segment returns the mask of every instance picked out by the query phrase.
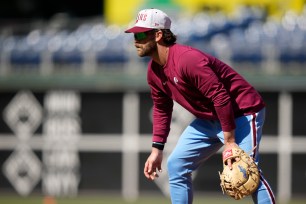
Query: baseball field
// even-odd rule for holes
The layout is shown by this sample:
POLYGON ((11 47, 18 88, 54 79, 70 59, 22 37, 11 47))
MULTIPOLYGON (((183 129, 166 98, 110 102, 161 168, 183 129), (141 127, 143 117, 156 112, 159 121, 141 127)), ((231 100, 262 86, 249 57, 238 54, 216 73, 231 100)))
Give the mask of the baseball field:
MULTIPOLYGON (((3 195, 5 196, 0 196, 0 203, 3 204, 126 204, 157 204, 155 203, 164 204, 171 203, 167 198, 159 196, 143 196, 136 201, 132 201, 128 202, 123 200, 119 195, 90 196, 81 196, 74 198, 62 198, 58 199, 50 198, 45 198, 38 196, 25 197, 9 196, 3 195)), ((205 197, 197 196, 194 201, 194 204, 206 204, 204 203, 211 204, 211 203, 218 204, 243 204, 252 203, 252 201, 248 198, 238 201, 232 199, 225 196, 220 197, 220 196, 214 197, 216 196, 207 196, 205 197)), ((306 200, 304 199, 295 199, 287 204, 305 204, 306 200)))

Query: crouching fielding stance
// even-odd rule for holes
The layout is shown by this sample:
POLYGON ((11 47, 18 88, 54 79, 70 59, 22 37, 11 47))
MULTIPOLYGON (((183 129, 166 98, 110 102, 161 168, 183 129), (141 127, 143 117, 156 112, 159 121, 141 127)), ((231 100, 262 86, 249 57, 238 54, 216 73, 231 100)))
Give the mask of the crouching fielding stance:
MULTIPOLYGON (((157 9, 145 9, 138 13, 136 24, 125 32, 134 34, 134 44, 140 57, 148 56, 152 58, 148 65, 147 80, 151 90, 151 95, 153 102, 153 140, 151 153, 144 166, 144 174, 150 180, 154 180, 160 171, 163 157, 163 151, 170 129, 173 105, 175 101, 194 115, 196 119, 188 125, 180 137, 175 148, 169 157, 167 164, 172 204, 191 204, 193 200, 193 194, 191 173, 202 163, 224 146, 223 153, 228 153, 234 148, 239 148, 250 154, 257 165, 259 160, 259 145, 261 138, 265 115, 265 104, 258 92, 240 75, 229 66, 216 58, 194 48, 176 43, 176 37, 170 30, 171 20, 164 12, 157 9)), ((252 194, 254 203, 276 203, 272 190, 259 169, 260 178, 259 183, 252 194)), ((225 162, 226 168, 233 169, 235 160, 228 157, 225 162)))

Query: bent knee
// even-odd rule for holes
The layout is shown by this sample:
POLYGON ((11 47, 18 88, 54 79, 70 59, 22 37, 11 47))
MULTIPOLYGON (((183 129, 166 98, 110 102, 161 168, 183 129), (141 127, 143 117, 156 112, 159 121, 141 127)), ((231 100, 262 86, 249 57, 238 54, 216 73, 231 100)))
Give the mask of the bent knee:
POLYGON ((175 172, 180 171, 180 170, 184 165, 184 161, 183 163, 182 159, 178 159, 177 157, 171 156, 170 156, 167 161, 167 167, 169 172, 175 172))
POLYGON ((167 163, 167 166, 169 173, 173 173, 175 172, 181 175, 188 172, 192 171, 192 163, 187 160, 180 157, 169 156, 167 163))

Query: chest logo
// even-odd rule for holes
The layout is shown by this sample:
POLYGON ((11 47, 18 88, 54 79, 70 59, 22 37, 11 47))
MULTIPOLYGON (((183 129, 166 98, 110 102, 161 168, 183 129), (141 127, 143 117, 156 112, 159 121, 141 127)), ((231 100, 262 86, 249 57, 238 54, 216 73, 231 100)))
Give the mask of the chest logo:
POLYGON ((174 79, 175 84, 179 83, 178 82, 178 80, 175 76, 174 79))

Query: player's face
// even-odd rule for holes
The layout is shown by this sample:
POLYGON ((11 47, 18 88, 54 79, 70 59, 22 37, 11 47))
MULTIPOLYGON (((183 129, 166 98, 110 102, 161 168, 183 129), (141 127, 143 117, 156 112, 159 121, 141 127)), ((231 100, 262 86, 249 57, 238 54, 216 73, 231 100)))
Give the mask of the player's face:
POLYGON ((149 32, 140 33, 136 33, 134 34, 135 46, 137 48, 137 52, 138 56, 142 57, 146 56, 150 56, 156 51, 157 47, 157 45, 155 41, 155 31, 147 31, 149 32))

